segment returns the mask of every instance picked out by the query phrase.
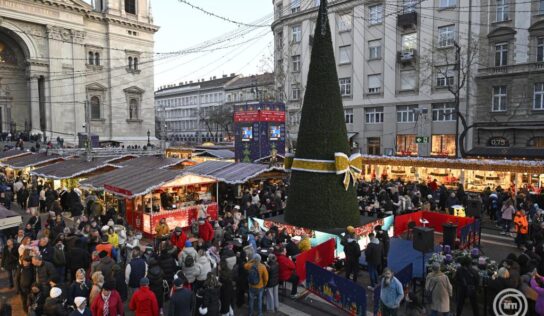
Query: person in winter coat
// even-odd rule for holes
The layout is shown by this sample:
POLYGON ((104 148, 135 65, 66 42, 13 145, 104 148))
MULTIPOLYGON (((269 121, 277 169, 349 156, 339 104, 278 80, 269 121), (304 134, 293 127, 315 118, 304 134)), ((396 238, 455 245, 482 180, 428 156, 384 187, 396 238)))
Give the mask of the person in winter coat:
POLYGON ((133 291, 139 287, 139 281, 147 275, 148 265, 145 260, 141 256, 141 250, 137 248, 132 251, 132 259, 125 269, 125 281, 129 288, 133 290, 133 291))
POLYGON ((457 315, 462 315, 462 312, 466 298, 469 298, 471 304, 472 310, 474 316, 478 316, 479 312, 477 300, 477 288, 479 284, 479 278, 476 271, 471 267, 471 259, 467 257, 463 257, 460 261, 461 265, 457 270, 454 277, 455 283, 457 301, 456 304, 456 311, 457 315))
POLYGON ((511 232, 510 232, 512 224, 513 217, 515 213, 515 209, 513 206, 513 201, 509 198, 504 204, 501 209, 501 217, 503 225, 503 230, 500 234, 504 235, 508 235, 512 236, 511 232))
POLYGON ((151 258, 149 263, 149 267, 147 277, 149 280, 149 289, 155 294, 160 311, 162 310, 164 301, 164 291, 163 284, 164 274, 158 262, 155 258, 151 258))
POLYGON ((53 264, 50 262, 45 261, 40 255, 32 257, 32 263, 36 270, 36 277, 37 281, 40 285, 41 291, 44 293, 48 293, 50 289, 49 282, 53 277, 56 277, 56 270, 53 264))
MULTIPOLYGON (((175 249, 173 248, 167 249, 169 248, 164 247, 159 256, 159 265, 162 270, 164 274, 164 278, 168 283, 170 287, 173 281, 173 277, 177 270, 178 270, 178 266, 176 261, 174 257, 175 249)), ((164 242, 163 245, 167 245, 164 242)))
POLYGON ((93 283, 91 290, 89 294, 89 302, 93 303, 96 297, 99 296, 104 285, 104 276, 103 276, 101 271, 100 271, 93 273, 91 278, 93 283))
POLYGON ((268 282, 266 286, 266 301, 267 311, 277 313, 279 309, 279 296, 278 292, 279 286, 279 265, 277 261, 277 258, 274 254, 270 254, 267 259, 265 266, 267 267, 268 275, 269 275, 268 282))
POLYGON ((140 288, 135 292, 130 301, 129 306, 129 310, 135 311, 135 316, 159 316, 159 308, 156 296, 149 288, 150 280, 145 277, 140 280, 140 288))
POLYGON ((538 295, 535 308, 535 311, 538 316, 544 316, 544 277, 541 276, 537 274, 535 274, 531 280, 530 283, 531 288, 536 291, 538 295))
POLYGON ((193 247, 192 242, 187 240, 185 243, 185 246, 181 252, 180 251, 179 258, 180 260, 179 265, 183 267, 187 258, 187 256, 192 256, 195 262, 197 260, 198 256, 198 254, 195 248, 193 247))
POLYGON ((38 249, 43 260, 53 263, 53 259, 54 251, 53 247, 51 245, 48 237, 43 237, 39 239, 38 249))
POLYGON ((199 237, 204 240, 205 244, 209 244, 213 241, 214 235, 214 231, 213 227, 208 220, 199 220, 199 237))
POLYGON ((444 273, 440 271, 440 264, 436 263, 432 265, 432 272, 427 275, 425 285, 425 290, 430 291, 432 298, 431 303, 429 307, 433 314, 434 315, 448 315, 450 310, 450 299, 452 296, 452 286, 448 277, 444 273))
POLYGON ((45 300, 45 304, 43 310, 43 316, 68 316, 68 312, 65 308, 63 304, 62 297, 62 290, 56 287, 52 287, 50 291, 50 297, 45 300))
POLYGON ((68 289, 67 297, 67 304, 71 305, 74 304, 74 299, 77 297, 83 297, 88 299, 91 291, 92 285, 90 281, 86 279, 85 274, 85 270, 79 269, 76 273, 76 278, 73 282, 68 289))
POLYGON ((96 249, 95 249, 99 254, 101 251, 105 251, 108 256, 111 257, 112 257, 112 253, 113 245, 108 242, 108 237, 109 236, 105 235, 101 237, 101 241, 100 244, 96 245, 96 249))
POLYGON ((199 309, 200 315, 213 316, 220 316, 220 284, 216 276, 211 272, 209 272, 203 285, 198 291, 197 296, 197 304, 199 309), (202 305, 198 305, 199 300, 202 305))
POLYGON ((296 274, 296 267, 294 262, 290 258, 286 256, 286 250, 283 248, 279 248, 277 255, 277 260, 279 267, 279 282, 283 282, 287 281, 291 283, 291 297, 295 297, 297 293, 297 289, 299 281, 299 277, 296 274))
POLYGON ((118 292, 114 288, 113 283, 105 283, 99 295, 97 295, 91 305, 91 312, 93 316, 119 316, 117 315, 124 316, 124 308, 123 303, 118 292), (105 314, 104 310, 108 311, 108 314, 105 314))
POLYGON ((377 285, 378 281, 378 268, 382 265, 383 251, 382 247, 379 241, 375 236, 374 233, 370 233, 369 236, 370 242, 365 250, 365 256, 367 264, 367 268, 369 275, 372 289, 377 285))
POLYGON ((173 281, 174 289, 169 301, 168 316, 192 316, 195 304, 194 299, 193 292, 182 285, 187 281, 182 278, 178 278, 173 281))
POLYGON ((35 280, 35 272, 34 268, 31 264, 32 259, 29 257, 24 257, 22 266, 19 267, 16 274, 16 279, 17 289, 21 299, 24 311, 28 311, 28 298, 31 293, 31 289, 32 285, 35 280))
POLYGON ((358 275, 359 265, 359 258, 361 254, 361 250, 357 240, 355 236, 355 230, 353 226, 348 226, 346 230, 346 234, 341 243, 344 247, 344 251, 346 256, 345 261, 345 268, 346 278, 350 279, 351 275, 353 275, 353 280, 356 284, 358 275))
POLYGON ((307 234, 303 232, 302 239, 298 245, 299 250, 302 252, 307 251, 311 249, 311 242, 307 234))
POLYGON ((196 276, 196 280, 194 284, 193 284, 195 293, 198 293, 198 290, 203 284, 206 280, 208 275, 208 273, 212 271, 212 267, 210 259, 206 256, 205 252, 201 249, 198 254, 199 254, 199 256, 195 264, 196 265, 198 265, 199 274, 196 276))
POLYGON ((92 316, 90 309, 87 306, 87 299, 84 297, 76 297, 74 300, 74 305, 75 309, 68 315, 71 316, 92 316))
POLYGON ((70 248, 67 258, 67 267, 71 272, 72 277, 75 277, 75 273, 80 269, 86 269, 90 266, 91 262, 91 258, 89 252, 81 247, 83 247, 81 240, 77 240, 75 243, 75 247, 70 248))
POLYGON ((99 252, 99 263, 92 269, 92 273, 96 272, 97 271, 101 271, 104 277, 106 282, 114 281, 114 277, 112 272, 113 268, 113 267, 116 263, 115 262, 112 258, 108 256, 106 251, 103 251, 99 252))
POLYGON ((404 291, 403 287, 401 283, 393 274, 392 270, 385 268, 381 282, 380 301, 380 308, 382 315, 387 316, 396 315, 400 305, 401 300, 404 296, 404 291))
POLYGON ((29 310, 39 316, 42 315, 44 306, 45 305, 46 295, 41 290, 41 286, 37 283, 33 283, 31 287, 31 294, 29 295, 27 303, 29 310))
POLYGON ((187 235, 183 231, 181 227, 176 227, 171 235, 170 241, 174 246, 178 248, 179 251, 182 251, 184 249, 186 241, 187 241, 187 235))
POLYGON ((227 263, 226 258, 222 258, 220 262, 219 281, 221 285, 220 292, 221 303, 221 307, 220 314, 225 315, 233 314, 234 298, 233 274, 227 263))
POLYGON ((3 249, 2 258, 2 268, 8 272, 9 287, 12 288, 14 287, 14 275, 17 268, 19 264, 18 247, 14 243, 13 239, 8 239, 3 249))

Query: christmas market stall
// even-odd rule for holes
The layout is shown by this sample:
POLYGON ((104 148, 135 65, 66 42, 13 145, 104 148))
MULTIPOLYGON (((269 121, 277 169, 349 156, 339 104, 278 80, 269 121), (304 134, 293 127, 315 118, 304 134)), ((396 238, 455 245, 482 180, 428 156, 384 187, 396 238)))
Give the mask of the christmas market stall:
POLYGON ((544 181, 544 161, 510 160, 466 159, 429 158, 415 157, 396 157, 363 155, 364 165, 363 176, 364 180, 401 179, 407 181, 422 181, 429 182, 437 179, 439 183, 444 184, 450 188, 462 183, 466 191, 481 192, 487 187, 494 189, 499 186, 505 189, 526 186, 532 192, 539 193, 544 181))
POLYGON ((56 163, 67 158, 56 154, 50 155, 43 153, 30 153, 32 154, 13 156, 7 159, 0 161, 0 167, 3 167, 6 175, 8 179, 13 179, 18 176, 23 178, 23 180, 28 181, 30 180, 30 171, 36 168, 56 163))
POLYGON ((123 205, 122 213, 130 226, 142 232, 147 236, 153 236, 160 219, 165 218, 170 228, 178 226, 187 227, 200 216, 209 216, 213 219, 217 219, 217 181, 211 178, 186 174, 178 170, 150 169, 131 166, 127 166, 99 176, 87 179, 81 183, 83 188, 99 190, 101 185, 105 192, 106 208, 110 205, 123 205))
POLYGON ((117 166, 124 167, 139 167, 143 169, 161 169, 180 170, 190 166, 196 165, 196 162, 188 159, 171 158, 162 156, 149 155, 147 156, 143 156, 128 160, 113 163, 117 166))

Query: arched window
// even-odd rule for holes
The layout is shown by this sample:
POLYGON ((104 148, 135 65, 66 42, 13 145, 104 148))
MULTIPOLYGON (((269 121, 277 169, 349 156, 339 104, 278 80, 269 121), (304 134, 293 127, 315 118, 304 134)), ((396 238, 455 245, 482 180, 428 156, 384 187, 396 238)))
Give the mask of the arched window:
POLYGON ((138 58, 134 58, 133 64, 133 68, 134 70, 138 70, 138 58))
POLYGON ((100 55, 97 51, 94 55, 95 59, 95 65, 99 66, 100 64, 100 55))
POLYGON ((11 64, 16 65, 17 63, 17 57, 14 50, 8 47, 4 42, 0 41, 0 63, 3 64, 11 64))
POLYGON ((129 69, 133 69, 133 59, 132 57, 128 57, 128 67, 129 69))
POLYGON ((138 100, 136 99, 130 99, 129 108, 129 119, 134 120, 138 119, 138 100))
POLYGON ((99 97, 95 96, 93 96, 90 101, 91 109, 91 119, 101 119, 101 114, 100 101, 99 97))
POLYGON ((88 63, 89 65, 93 65, 94 63, 94 56, 93 52, 89 52, 88 55, 89 56, 88 59, 88 63))

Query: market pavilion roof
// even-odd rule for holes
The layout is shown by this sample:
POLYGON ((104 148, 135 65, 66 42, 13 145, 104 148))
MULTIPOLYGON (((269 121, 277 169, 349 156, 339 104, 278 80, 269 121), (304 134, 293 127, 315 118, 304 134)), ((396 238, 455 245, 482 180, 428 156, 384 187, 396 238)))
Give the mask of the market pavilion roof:
POLYGON ((28 155, 19 156, 7 159, 1 162, 0 161, 0 166, 7 167, 18 170, 19 169, 23 169, 29 167, 35 167, 62 160, 68 157, 63 157, 59 155, 48 155, 44 153, 33 153, 28 155))
POLYGON ((195 166, 184 169, 185 173, 201 176, 215 178, 213 179, 230 184, 242 184, 253 178, 257 177, 265 173, 273 171, 279 171, 283 172, 284 168, 272 167, 268 167, 267 165, 250 163, 237 163, 221 161, 206 161, 195 166))
POLYGON ((62 161, 32 170, 29 174, 56 180, 63 179, 68 179, 92 172, 105 167, 112 166, 109 162, 118 158, 119 157, 104 157, 102 158, 95 158, 89 162, 84 159, 78 158, 64 160, 62 161))
POLYGON ((119 163, 114 164, 123 167, 139 167, 145 169, 162 169, 174 166, 188 160, 184 160, 176 158, 166 158, 162 156, 143 156, 132 159, 123 161, 119 163))

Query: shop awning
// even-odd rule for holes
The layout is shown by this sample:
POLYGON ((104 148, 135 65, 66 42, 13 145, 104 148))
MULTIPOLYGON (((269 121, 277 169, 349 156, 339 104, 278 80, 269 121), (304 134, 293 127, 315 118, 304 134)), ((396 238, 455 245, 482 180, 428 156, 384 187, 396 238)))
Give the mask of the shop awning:
POLYGON ((230 184, 242 184, 264 173, 272 171, 284 171, 284 168, 274 167, 271 168, 266 165, 250 163, 235 163, 220 161, 208 161, 186 169, 184 173, 213 178, 216 180, 230 184))
POLYGON ((233 151, 225 149, 207 149, 195 154, 195 156, 203 156, 212 157, 220 159, 234 159, 235 155, 233 151))
POLYGON ((124 161, 115 164, 124 167, 138 167, 146 169, 162 169, 174 166, 181 163, 185 161, 185 160, 174 158, 166 158, 162 156, 142 156, 137 158, 124 161))
POLYGON ((51 163, 65 159, 58 155, 48 155, 44 153, 33 153, 29 155, 20 156, 8 159, 4 161, 0 162, 0 166, 9 167, 16 170, 25 168, 30 167, 34 167, 51 163))
POLYGON ((473 159, 424 158, 422 157, 396 157, 384 156, 362 155, 364 165, 384 165, 417 167, 436 168, 445 168, 490 171, 509 172, 521 173, 544 174, 544 161, 510 160, 473 159))
POLYGON ((515 158, 538 159, 544 159, 544 148, 529 148, 503 147, 505 148, 497 147, 475 147, 467 152, 467 155, 473 157, 482 157, 505 158, 515 158))
POLYGON ((45 178, 57 180, 64 179, 68 179, 92 172, 105 167, 111 166, 109 162, 113 159, 117 159, 117 157, 111 158, 96 158, 89 162, 84 159, 70 159, 62 161, 36 169, 30 172, 30 174, 45 178))

